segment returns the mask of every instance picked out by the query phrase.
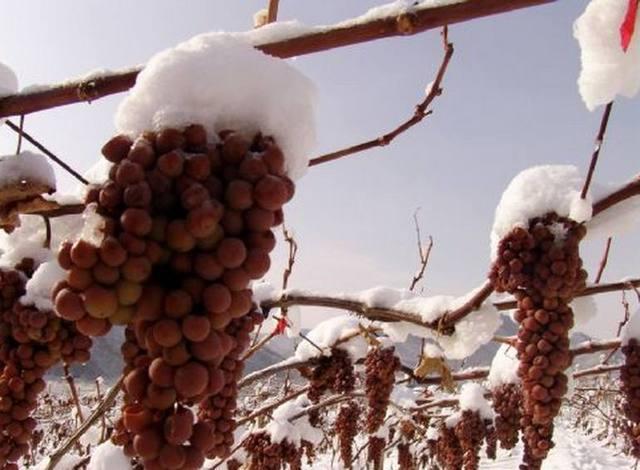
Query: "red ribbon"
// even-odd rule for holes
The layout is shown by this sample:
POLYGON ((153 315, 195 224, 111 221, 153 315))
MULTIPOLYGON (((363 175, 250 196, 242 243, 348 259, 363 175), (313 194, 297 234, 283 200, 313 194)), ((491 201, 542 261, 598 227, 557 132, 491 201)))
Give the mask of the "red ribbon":
POLYGON ((274 332, 275 334, 279 335, 284 333, 289 325, 287 321, 286 317, 280 317, 277 322, 274 332))
POLYGON ((638 7, 640 0, 629 0, 627 11, 625 15, 624 20, 620 27, 620 31, 621 45, 624 52, 628 50, 634 33, 636 22, 637 15, 638 11, 638 7))

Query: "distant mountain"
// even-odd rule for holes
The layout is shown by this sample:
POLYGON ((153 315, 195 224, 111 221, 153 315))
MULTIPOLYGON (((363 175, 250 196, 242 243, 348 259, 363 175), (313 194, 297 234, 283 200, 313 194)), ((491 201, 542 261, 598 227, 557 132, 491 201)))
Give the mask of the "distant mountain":
MULTIPOLYGON (((91 361, 85 365, 72 367, 72 371, 75 378, 81 381, 94 381, 96 377, 101 377, 108 383, 114 382, 119 376, 122 370, 123 364, 120 354, 120 346, 124 337, 122 328, 114 328, 107 336, 94 339, 91 361)), ((294 340, 283 335, 274 338, 264 347, 250 358, 245 367, 247 373, 264 368, 291 356, 295 348, 294 340)), ((500 345, 494 341, 482 346, 471 356, 462 361, 448 361, 452 369, 489 366, 500 345)), ((410 366, 415 366, 420 349, 421 339, 412 336, 404 343, 395 345, 397 352, 403 363, 410 366)), ((502 336, 511 336, 517 334, 517 326, 510 318, 505 317, 502 325, 495 334, 502 336)), ((579 356, 576 361, 576 365, 581 369, 591 367, 600 362, 600 354, 579 356)), ((572 337, 572 345, 589 340, 588 336, 581 333, 574 333, 572 337)), ((61 368, 56 368, 49 373, 49 377, 59 377, 63 374, 61 368)))

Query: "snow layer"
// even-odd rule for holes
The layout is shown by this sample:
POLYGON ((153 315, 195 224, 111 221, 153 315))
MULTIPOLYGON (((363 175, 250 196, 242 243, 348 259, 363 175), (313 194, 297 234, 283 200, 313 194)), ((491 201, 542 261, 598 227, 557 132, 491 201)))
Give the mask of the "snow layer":
POLYGON ((193 123, 202 123, 211 132, 232 129, 252 135, 259 131, 275 138, 285 153, 287 174, 295 180, 304 174, 315 139, 314 120, 315 88, 309 80, 284 61, 268 56, 253 48, 246 34, 207 33, 193 38, 172 48, 159 53, 152 58, 138 77, 136 84, 119 108, 116 117, 116 126, 120 132, 136 135, 145 130, 184 126, 193 123))
POLYGON ((582 68, 578 81, 579 91, 588 109, 592 110, 615 99, 618 94, 633 98, 640 88, 640 14, 636 21, 635 33, 626 52, 621 48, 620 29, 629 3, 628 0, 592 0, 574 25, 574 35, 578 41, 581 49, 582 68))
POLYGON ((21 226, 9 234, 0 231, 0 249, 2 253, 0 257, 0 267, 7 268, 12 268, 24 258, 28 257, 34 259, 36 265, 50 260, 53 254, 56 253, 61 242, 67 239, 74 239, 81 232, 82 224, 82 218, 78 215, 72 215, 54 218, 50 220, 52 230, 51 251, 43 247, 46 236, 45 224, 40 216, 24 215, 21 218, 21 226))
POLYGON ((28 151, 24 151, 19 154, 13 155, 0 156, 0 187, 11 184, 18 183, 27 180, 36 183, 40 183, 46 185, 51 188, 55 188, 56 183, 55 178, 54 171, 45 156, 28 151))
POLYGON ((636 310, 631 316, 629 320, 622 330, 621 335, 621 341, 623 346, 628 344, 630 339, 635 339, 640 341, 640 310, 636 310))
MULTIPOLYGON (((409 335, 426 338, 431 338, 437 342, 448 359, 462 359, 471 355, 481 346, 491 340, 495 332, 501 324, 501 316, 491 302, 485 302, 481 307, 456 324, 454 333, 449 336, 440 334, 431 329, 418 326, 414 323, 404 322, 383 323, 381 327, 391 340, 397 343, 405 342, 409 335)), ((428 323, 434 322, 448 312, 454 311, 466 303, 477 291, 476 289, 461 297, 442 295, 427 297, 421 296, 404 289, 394 289, 386 287, 379 287, 362 292, 346 295, 342 297, 365 303, 368 307, 388 308, 419 316, 423 322, 428 323)))
MULTIPOLYGON (((317 357, 322 353, 315 347, 317 346, 323 349, 325 355, 330 355, 330 349, 335 345, 337 341, 350 335, 360 330, 360 320, 352 316, 344 315, 325 320, 317 325, 306 335, 308 339, 314 343, 313 345, 308 341, 302 340, 296 349, 295 357, 302 361, 317 357)), ((368 350, 368 346, 366 340, 359 335, 347 341, 342 343, 337 347, 347 351, 350 355, 352 360, 356 361, 366 355, 368 350)))
POLYGON ((295 415, 312 405, 304 394, 293 401, 287 402, 274 410, 270 423, 265 427, 265 431, 270 435, 272 442, 277 443, 281 442, 285 439, 298 447, 303 439, 314 444, 319 444, 323 437, 322 432, 310 425, 307 414, 297 419, 290 419, 295 415))
POLYGON ((518 226, 525 227, 530 219, 553 211, 562 216, 568 217, 578 222, 584 222, 591 218, 592 199, 589 193, 583 202, 580 195, 584 182, 584 178, 578 168, 572 165, 545 165, 532 167, 521 172, 512 180, 502 195, 496 210, 491 236, 491 253, 492 259, 496 258, 499 241, 513 229, 518 226))
POLYGON ((86 470, 128 470, 132 468, 129 460, 125 455, 122 447, 113 445, 109 439, 102 444, 93 449, 91 455, 91 459, 86 470))
POLYGON ((18 90, 18 80, 16 75, 14 71, 7 65, 1 62, 0 63, 0 97, 16 93, 18 90))
POLYGON ((483 419, 493 419, 494 415, 491 405, 484 396, 486 390, 478 384, 470 382, 466 382, 461 389, 459 399, 459 404, 461 411, 469 410, 478 412, 483 419))
POLYGON ((341 25, 355 24, 359 24, 376 20, 391 16, 392 17, 414 12, 420 9, 434 8, 458 3, 462 3, 468 0, 397 0, 378 6, 372 8, 362 15, 354 19, 341 23, 341 25))
POLYGON ((519 383, 520 380, 517 374, 517 370, 519 365, 516 349, 508 344, 502 344, 496 353, 492 361, 487 381, 490 388, 493 389, 504 384, 519 383))
MULTIPOLYGON (((455 326, 455 331, 451 336, 439 335, 432 332, 431 335, 443 349, 445 356, 449 359, 463 359, 472 355, 482 346, 491 341, 495 333, 502 324, 502 317, 491 302, 485 302, 479 309, 473 312, 460 321, 455 326)), ((471 292, 469 295, 453 300, 454 310, 467 301, 475 292, 471 292)))
POLYGON ((19 301, 25 305, 34 305, 41 310, 53 310, 53 304, 51 298, 51 293, 53 288, 57 282, 62 280, 66 277, 66 272, 59 265, 55 259, 41 264, 36 270, 33 275, 28 281, 26 285, 26 293, 19 301))

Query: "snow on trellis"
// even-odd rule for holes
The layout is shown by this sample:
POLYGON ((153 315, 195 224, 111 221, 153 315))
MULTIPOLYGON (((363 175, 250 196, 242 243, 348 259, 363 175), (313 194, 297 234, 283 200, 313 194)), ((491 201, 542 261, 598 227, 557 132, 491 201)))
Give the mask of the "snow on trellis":
POLYGON ((285 154, 287 173, 293 180, 303 175, 308 163, 308 158, 315 143, 314 114, 315 89, 311 81, 284 61, 268 56, 252 47, 245 34, 205 33, 157 54, 148 63, 139 76, 129 95, 120 105, 116 117, 117 131, 135 136, 145 131, 171 127, 182 127, 194 123, 204 124, 210 134, 230 129, 252 136, 260 132, 274 137, 285 154))
MULTIPOLYGON (((379 327, 392 343, 404 343, 410 335, 422 338, 429 338, 437 343, 445 357, 449 359, 462 359, 471 355, 483 345, 489 342, 502 323, 502 317, 492 302, 486 302, 457 323, 452 335, 444 335, 432 329, 403 321, 391 322, 370 322, 346 315, 332 318, 319 324, 307 335, 310 340, 328 353, 328 349, 340 339, 358 331, 363 326, 373 325, 379 327)), ((436 321, 448 312, 454 311, 464 305, 478 292, 477 288, 460 297, 441 295, 427 297, 402 289, 381 286, 359 292, 335 294, 331 298, 360 302, 370 308, 385 308, 416 315, 423 323, 431 323, 436 321)), ((283 291, 279 291, 265 283, 258 283, 254 288, 253 300, 258 303, 284 298, 288 295, 322 296, 314 292, 291 289, 283 291)), ((351 353, 352 359, 356 360, 366 354, 366 342, 362 339, 354 338, 339 346, 351 353)), ((308 342, 302 342, 296 355, 298 359, 305 360, 320 354, 317 348, 308 342)))
POLYGON ((484 396, 486 391, 481 385, 474 383, 465 383, 462 387, 458 398, 459 402, 459 410, 445 419, 446 426, 450 428, 456 426, 461 420, 464 411, 471 411, 478 412, 481 418, 493 421, 494 413, 489 402, 484 396))
POLYGON ((323 437, 320 430, 311 426, 306 415, 296 419, 292 419, 297 415, 303 411, 312 404, 304 394, 296 399, 288 402, 275 409, 272 414, 272 419, 264 429, 269 435, 273 443, 279 443, 285 440, 299 447, 302 440, 308 441, 315 445, 319 444, 323 437))
MULTIPOLYGON (((296 349, 295 356, 297 359, 302 361, 317 357, 322 354, 317 348, 321 348, 324 354, 329 355, 330 349, 340 340, 360 331, 360 320, 352 316, 344 315, 327 319, 317 325, 310 331, 306 335, 309 341, 302 341, 296 349)), ((341 342, 338 347, 348 352, 353 362, 366 356, 368 349, 368 344, 362 336, 357 335, 347 341, 341 342)))
POLYGON ((627 0, 591 0, 584 13, 575 21, 574 34, 580 45, 582 68, 578 81, 580 94, 588 109, 592 110, 615 99, 618 94, 633 98, 640 88, 640 16, 635 18, 635 31, 631 37, 626 52, 624 48, 625 41, 622 36, 621 29, 631 3, 627 0))
POLYGON ((519 383, 520 379, 517 374, 517 371, 519 364, 517 357, 517 352, 515 348, 507 344, 502 344, 496 353, 492 361, 487 381, 490 388, 494 389, 504 384, 519 383))

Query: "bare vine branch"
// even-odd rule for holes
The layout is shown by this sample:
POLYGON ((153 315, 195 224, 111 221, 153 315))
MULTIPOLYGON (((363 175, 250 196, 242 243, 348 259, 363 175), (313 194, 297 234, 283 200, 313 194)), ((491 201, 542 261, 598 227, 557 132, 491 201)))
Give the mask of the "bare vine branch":
POLYGON ((447 42, 446 25, 443 32, 444 44, 445 52, 434 81, 431 85, 426 97, 415 107, 413 115, 408 119, 389 132, 379 137, 311 159, 309 162, 310 167, 320 164, 332 161, 377 147, 383 147, 389 145, 396 138, 400 135, 421 122, 424 118, 433 113, 427 109, 437 97, 441 95, 443 90, 441 85, 454 52, 453 44, 447 42))
POLYGON ((581 194, 581 198, 585 199, 592 180, 592 179, 604 140, 609 120, 613 105, 613 102, 609 102, 606 106, 603 113, 598 133, 595 142, 595 147, 591 159, 588 171, 581 194))
POLYGON ((16 125, 8 119, 5 124, 20 136, 26 140, 69 173, 85 185, 89 184, 88 181, 77 172, 69 165, 49 150, 41 143, 26 132, 19 126, 16 125))

